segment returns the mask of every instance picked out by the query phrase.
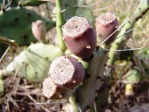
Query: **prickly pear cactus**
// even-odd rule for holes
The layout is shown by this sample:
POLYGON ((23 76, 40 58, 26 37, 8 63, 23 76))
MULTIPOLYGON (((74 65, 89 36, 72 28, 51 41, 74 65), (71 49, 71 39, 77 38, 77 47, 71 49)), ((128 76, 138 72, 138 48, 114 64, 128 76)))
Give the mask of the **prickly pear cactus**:
POLYGON ((29 10, 25 8, 19 7, 15 8, 9 8, 5 11, 1 11, 0 14, 0 36, 9 38, 10 39, 14 40, 20 45, 29 44, 29 43, 34 41, 36 40, 32 34, 31 29, 31 23, 37 20, 43 20, 45 22, 47 29, 47 30, 51 28, 54 24, 55 23, 51 21, 41 17, 34 12, 29 10))
POLYGON ((63 52, 57 47, 53 45, 50 45, 41 43, 37 43, 29 46, 26 50, 22 51, 19 55, 15 57, 13 61, 3 70, 0 70, 0 75, 9 75, 13 73, 11 72, 15 72, 20 76, 26 78, 28 80, 36 82, 40 82, 47 77, 49 66, 50 65, 52 60, 59 56, 63 55, 63 52))
POLYGON ((49 0, 16 0, 18 1, 20 5, 27 6, 25 5, 33 6, 37 6, 43 3, 45 3, 49 0))
POLYGON ((71 18, 72 16, 76 15, 77 16, 86 17, 93 26, 94 19, 93 14, 90 8, 88 7, 82 7, 80 6, 84 6, 85 2, 84 4, 84 0, 66 0, 62 2, 63 6, 64 7, 62 7, 64 11, 63 16, 64 14, 64 19, 66 20, 71 18))
POLYGON ((64 10, 63 15, 65 20, 69 19, 73 16, 74 16, 76 11, 77 7, 76 8, 77 2, 79 0, 64 0, 62 3, 62 9, 64 10))

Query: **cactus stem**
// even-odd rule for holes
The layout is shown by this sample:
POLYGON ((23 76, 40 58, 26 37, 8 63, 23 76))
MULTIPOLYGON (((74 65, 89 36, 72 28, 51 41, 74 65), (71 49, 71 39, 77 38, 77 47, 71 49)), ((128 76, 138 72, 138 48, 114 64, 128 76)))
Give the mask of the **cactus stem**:
POLYGON ((64 25, 64 20, 63 16, 61 12, 62 8, 62 0, 56 0, 56 28, 57 32, 58 44, 60 48, 64 51, 66 50, 66 47, 64 42, 63 39, 62 28, 61 30, 63 23, 64 25))
MULTIPOLYGON (((123 43, 124 43, 127 38, 129 38, 132 33, 133 32, 126 33, 133 28, 135 23, 136 23, 137 20, 149 10, 149 1, 147 0, 140 0, 140 2, 133 15, 125 22, 124 21, 124 25, 123 23, 120 28, 117 29, 123 28, 121 30, 121 31, 117 37, 120 37, 118 38, 113 42, 109 51, 111 51, 119 49, 123 43)), ((109 52, 109 54, 110 60, 109 58, 107 63, 108 65, 112 65, 114 63, 116 55, 115 52, 109 52)))
MULTIPOLYGON (((94 57, 91 59, 89 59, 82 61, 82 63, 87 74, 85 75, 86 77, 89 73, 89 79, 85 77, 85 78, 82 83, 82 85, 81 85, 77 88, 75 92, 75 96, 80 99, 78 103, 79 103, 80 108, 83 112, 87 110, 91 110, 93 109, 92 106, 93 106, 92 103, 93 103, 97 93, 96 94, 96 90, 103 90, 99 88, 102 88, 102 83, 100 83, 100 79, 99 81, 98 76, 102 75, 102 71, 104 70, 103 67, 104 69, 104 64, 107 59, 106 56, 107 58, 107 53, 101 48, 100 47, 98 51, 95 50, 94 53, 94 57)), ((101 104, 97 102, 97 105, 99 105, 101 104)), ((101 106, 98 106, 98 111, 100 107, 101 106)))

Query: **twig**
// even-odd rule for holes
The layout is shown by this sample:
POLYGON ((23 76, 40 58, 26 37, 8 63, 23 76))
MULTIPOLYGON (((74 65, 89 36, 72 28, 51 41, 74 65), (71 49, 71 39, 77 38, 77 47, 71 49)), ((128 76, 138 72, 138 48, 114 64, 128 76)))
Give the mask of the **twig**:
POLYGON ((8 46, 8 47, 5 51, 0 59, 0 64, 8 52, 10 48, 10 46, 8 46))
POLYGON ((105 49, 105 51, 112 52, 120 52, 129 51, 133 51, 143 49, 143 47, 139 48, 137 48, 125 49, 115 50, 111 50, 105 49))
MULTIPOLYGON (((35 106, 37 106, 36 103, 39 103, 29 94, 26 95, 30 98, 28 99, 32 100, 35 104, 35 106)), ((46 111, 44 112, 51 112, 49 110, 42 105, 38 105, 44 110, 46 111)))

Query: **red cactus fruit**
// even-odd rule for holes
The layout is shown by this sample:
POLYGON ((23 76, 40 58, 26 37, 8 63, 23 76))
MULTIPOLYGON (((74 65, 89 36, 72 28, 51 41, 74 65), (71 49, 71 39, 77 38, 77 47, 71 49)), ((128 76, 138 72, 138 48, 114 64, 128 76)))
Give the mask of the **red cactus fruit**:
POLYGON ((49 75, 53 81, 53 82, 59 86, 66 88, 71 88, 71 89, 78 85, 83 80, 85 73, 83 66, 79 61, 78 63, 78 60, 73 57, 69 56, 63 56, 56 58, 51 64, 49 72, 49 75))
POLYGON ((38 41, 45 42, 46 38, 46 27, 43 21, 42 20, 38 20, 32 23, 32 32, 35 37, 38 41))
POLYGON ((63 95, 62 97, 63 92, 62 88, 61 88, 54 83, 49 76, 48 78, 46 78, 43 82, 43 87, 42 91, 44 96, 51 99, 59 99, 63 97, 63 95))
POLYGON ((96 46, 96 36, 94 31, 92 27, 86 18, 82 17, 80 17, 74 16, 65 23, 62 28, 63 34, 63 38, 66 45, 71 52, 77 56, 81 58, 89 58, 93 52, 96 46))
MULTIPOLYGON (((97 18, 96 19, 96 31, 98 36, 101 41, 103 41, 108 37, 116 30, 118 25, 118 21, 116 17, 113 13, 105 13, 103 14, 97 18)), ((117 34, 117 32, 116 32, 104 43, 107 45, 108 45, 113 41, 114 41, 115 38, 117 34)))

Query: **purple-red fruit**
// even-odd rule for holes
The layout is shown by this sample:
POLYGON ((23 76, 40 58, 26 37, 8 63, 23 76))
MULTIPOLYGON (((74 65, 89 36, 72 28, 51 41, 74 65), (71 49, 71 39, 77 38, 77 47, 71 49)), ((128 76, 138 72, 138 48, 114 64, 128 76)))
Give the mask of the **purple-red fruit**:
POLYGON ((63 97, 62 95, 63 91, 62 88, 61 88, 54 83, 49 76, 48 78, 46 78, 43 82, 43 87, 42 92, 45 97, 53 99, 59 99, 63 97))
POLYGON ((32 32, 36 39, 41 42, 45 42, 46 38, 46 27, 43 21, 42 20, 38 20, 32 23, 32 32))
POLYGON ((103 41, 107 38, 115 31, 116 31, 105 43, 107 45, 108 45, 113 41, 114 41, 115 38, 117 34, 117 32, 116 30, 118 26, 118 21, 116 16, 112 13, 105 13, 103 14, 97 18, 96 19, 96 31, 98 36, 101 41, 103 41))
POLYGON ((57 58, 56 58, 51 64, 49 72, 49 76, 50 76, 54 83, 61 87, 71 89, 78 85, 84 78, 85 72, 83 66, 76 58, 69 56, 62 56, 57 58))
POLYGON ((92 27, 86 18, 82 17, 80 17, 74 16, 65 23, 62 28, 63 34, 63 38, 66 45, 71 52, 77 56, 81 58, 89 58, 93 52, 96 46, 96 35, 92 27))

